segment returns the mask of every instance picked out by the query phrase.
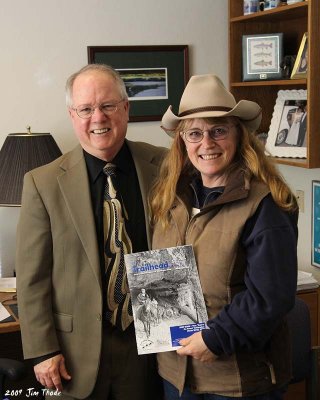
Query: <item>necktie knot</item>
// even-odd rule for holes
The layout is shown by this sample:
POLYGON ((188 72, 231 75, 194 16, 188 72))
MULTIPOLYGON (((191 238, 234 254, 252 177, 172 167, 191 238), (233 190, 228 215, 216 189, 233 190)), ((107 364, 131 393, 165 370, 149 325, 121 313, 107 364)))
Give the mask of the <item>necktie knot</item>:
POLYGON ((105 173, 106 179, 106 183, 105 187, 104 196, 105 200, 115 199, 117 191, 116 186, 115 177, 116 179, 116 165, 115 165, 111 163, 107 163, 104 167, 103 170, 104 175, 105 173))
POLYGON ((116 165, 115 165, 111 163, 107 163, 104 167, 103 169, 103 173, 107 176, 115 176, 116 174, 116 165))

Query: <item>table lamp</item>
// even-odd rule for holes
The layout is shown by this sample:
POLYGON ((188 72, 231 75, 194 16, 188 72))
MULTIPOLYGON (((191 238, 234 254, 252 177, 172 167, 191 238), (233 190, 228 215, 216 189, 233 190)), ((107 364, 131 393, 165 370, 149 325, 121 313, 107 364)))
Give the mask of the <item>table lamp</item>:
POLYGON ((29 126, 26 133, 12 133, 7 136, 0 152, 0 277, 13 276, 14 272, 15 234, 20 209, 16 209, 21 205, 21 199, 23 183, 23 178, 26 172, 37 167, 51 162, 62 154, 51 133, 32 133, 29 126))

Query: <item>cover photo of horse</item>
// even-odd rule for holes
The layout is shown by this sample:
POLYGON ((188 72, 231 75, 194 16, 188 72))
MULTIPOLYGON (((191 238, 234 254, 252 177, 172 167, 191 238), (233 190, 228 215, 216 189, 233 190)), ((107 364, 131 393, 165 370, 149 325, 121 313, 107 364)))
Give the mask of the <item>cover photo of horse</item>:
POLYGON ((131 297, 137 344, 138 354, 143 354, 175 350, 179 347, 179 340, 190 335, 199 330, 206 328, 207 315, 192 246, 188 245, 169 248, 129 254, 125 255, 125 261, 131 297))

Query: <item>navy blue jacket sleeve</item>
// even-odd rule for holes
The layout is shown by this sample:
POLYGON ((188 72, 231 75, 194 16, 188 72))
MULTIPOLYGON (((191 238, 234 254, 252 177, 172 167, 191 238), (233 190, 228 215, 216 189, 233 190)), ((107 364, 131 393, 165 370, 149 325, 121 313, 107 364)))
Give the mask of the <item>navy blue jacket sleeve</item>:
POLYGON ((275 203, 270 194, 261 201, 256 213, 246 222, 239 245, 244 246, 247 262, 247 267, 244 280, 246 288, 234 296, 230 304, 224 307, 216 317, 208 321, 208 329, 202 330, 202 336, 208 348, 217 355, 226 354, 230 355, 239 350, 250 351, 256 351, 263 348, 285 315, 294 305, 296 293, 297 275, 297 240, 298 236, 297 223, 297 213, 288 213, 280 209, 275 203))

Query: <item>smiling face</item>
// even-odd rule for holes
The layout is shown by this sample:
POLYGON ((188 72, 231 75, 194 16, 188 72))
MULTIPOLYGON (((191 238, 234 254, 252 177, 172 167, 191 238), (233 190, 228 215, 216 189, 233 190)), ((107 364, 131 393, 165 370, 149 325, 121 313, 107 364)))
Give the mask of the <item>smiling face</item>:
POLYGON ((237 128, 232 119, 224 121, 220 124, 209 124, 202 119, 194 119, 184 130, 195 128, 205 131, 203 139, 199 142, 195 143, 191 143, 186 140, 183 133, 181 133, 181 137, 183 138, 189 158, 194 167, 200 172, 203 184, 206 187, 213 187, 225 185, 225 172, 234 160, 238 143, 238 133, 237 128), (208 130, 219 126, 227 127, 229 129, 229 133, 224 139, 216 141, 209 136, 208 130))
POLYGON ((107 116, 97 107, 92 115, 88 118, 80 118, 73 108, 78 108, 83 105, 96 106, 107 103, 113 104, 119 102, 122 98, 119 88, 113 77, 100 71, 88 71, 81 74, 75 79, 72 90, 72 108, 69 108, 69 112, 75 133, 83 149, 90 154, 100 159, 107 161, 111 161, 115 156, 122 146, 126 135, 129 112, 129 104, 127 100, 121 101, 117 106, 117 110, 108 116, 107 116))

